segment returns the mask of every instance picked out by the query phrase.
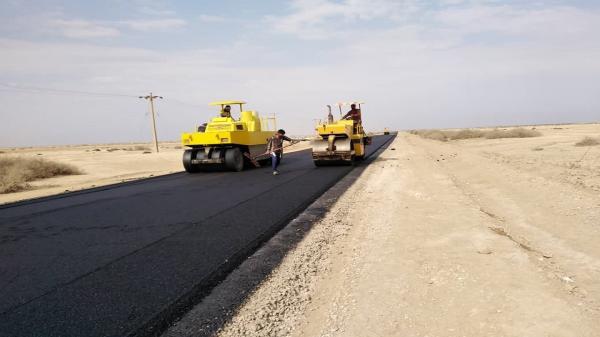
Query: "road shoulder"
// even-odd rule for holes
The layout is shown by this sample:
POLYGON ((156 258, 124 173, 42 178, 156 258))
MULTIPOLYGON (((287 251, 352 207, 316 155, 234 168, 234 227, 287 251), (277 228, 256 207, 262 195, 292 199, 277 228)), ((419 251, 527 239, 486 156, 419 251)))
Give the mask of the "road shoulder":
POLYGON ((372 164, 297 246, 246 300, 220 332, 220 336, 357 336, 365 335, 398 336, 595 336, 598 325, 598 311, 573 293, 569 282, 557 278, 540 265, 539 257, 498 230, 496 220, 488 215, 422 148, 413 144, 403 134, 372 164))

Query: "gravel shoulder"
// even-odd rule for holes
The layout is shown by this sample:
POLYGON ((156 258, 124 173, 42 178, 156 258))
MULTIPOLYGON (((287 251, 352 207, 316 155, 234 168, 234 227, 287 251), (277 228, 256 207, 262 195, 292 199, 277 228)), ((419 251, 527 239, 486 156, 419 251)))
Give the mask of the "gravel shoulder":
POLYGON ((221 336, 600 336, 600 247, 596 244, 600 238, 600 193, 595 189, 597 177, 575 168, 574 174, 588 174, 583 184, 575 183, 568 173, 556 174, 556 167, 568 167, 569 156, 559 154, 571 150, 572 140, 552 143, 557 155, 543 157, 535 171, 527 158, 541 142, 548 143, 547 132, 543 138, 517 140, 479 140, 443 143, 403 134, 357 177, 356 181, 283 259, 231 315, 218 332, 221 336))

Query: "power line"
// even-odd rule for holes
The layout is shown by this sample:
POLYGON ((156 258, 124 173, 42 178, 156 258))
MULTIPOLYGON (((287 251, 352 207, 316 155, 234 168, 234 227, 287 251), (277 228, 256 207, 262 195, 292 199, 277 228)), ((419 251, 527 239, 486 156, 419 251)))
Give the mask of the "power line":
POLYGON ((0 90, 12 90, 24 92, 37 93, 54 93, 71 94, 92 96, 101 97, 118 97, 137 98, 137 95, 133 95, 112 93, 106 93, 86 91, 64 89, 60 89, 40 87, 28 86, 12 85, 4 83, 0 83, 0 87, 1 86, 5 88, 0 88, 0 90))
POLYGON ((204 109, 205 107, 198 105, 190 103, 176 99, 172 98, 167 99, 172 102, 178 103, 183 105, 187 105, 187 106, 199 109, 204 109))
MULTIPOLYGON (((121 94, 113 93, 108 93, 85 91, 66 89, 59 89, 43 87, 33 86, 29 86, 13 85, 5 83, 0 83, 0 91, 6 91, 6 90, 23 92, 28 93, 38 93, 61 94, 71 94, 92 96, 99 97, 115 97, 138 98, 138 95, 121 94)), ((195 104, 172 98, 170 98, 169 101, 180 104, 199 109, 203 109, 205 107, 195 104)))

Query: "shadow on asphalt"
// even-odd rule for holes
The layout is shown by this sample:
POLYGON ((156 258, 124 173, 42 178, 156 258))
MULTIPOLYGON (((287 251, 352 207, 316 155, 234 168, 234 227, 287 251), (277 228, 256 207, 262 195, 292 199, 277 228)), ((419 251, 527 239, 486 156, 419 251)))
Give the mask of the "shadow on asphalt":
MULTIPOLYGON (((359 164, 335 185, 324 193, 317 201, 313 203, 296 218, 282 229, 274 231, 266 238, 267 242, 250 257, 242 257, 237 261, 229 261, 240 265, 221 282, 208 294, 202 298, 196 296, 196 301, 178 311, 179 315, 165 321, 175 322, 169 327, 162 326, 162 329, 146 330, 137 336, 183 337, 188 336, 213 336, 230 321, 240 307, 257 288, 280 264, 288 253, 295 248, 311 230, 316 222, 324 217, 337 200, 362 174, 369 163, 380 160, 377 156, 391 144, 395 137, 391 137, 388 141, 363 162, 359 164)), ((321 170, 332 169, 326 167, 315 168, 321 170)))

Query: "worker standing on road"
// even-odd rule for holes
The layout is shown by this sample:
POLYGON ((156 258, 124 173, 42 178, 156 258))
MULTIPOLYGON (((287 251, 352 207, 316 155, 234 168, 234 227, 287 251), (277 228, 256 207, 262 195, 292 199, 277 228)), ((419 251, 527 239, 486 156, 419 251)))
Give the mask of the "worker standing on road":
POLYGON ((278 175, 279 173, 277 169, 280 163, 283 152, 283 142, 286 141, 293 142, 289 137, 285 136, 285 132, 283 129, 279 129, 268 141, 267 146, 266 153, 270 153, 272 162, 273 175, 278 175))

